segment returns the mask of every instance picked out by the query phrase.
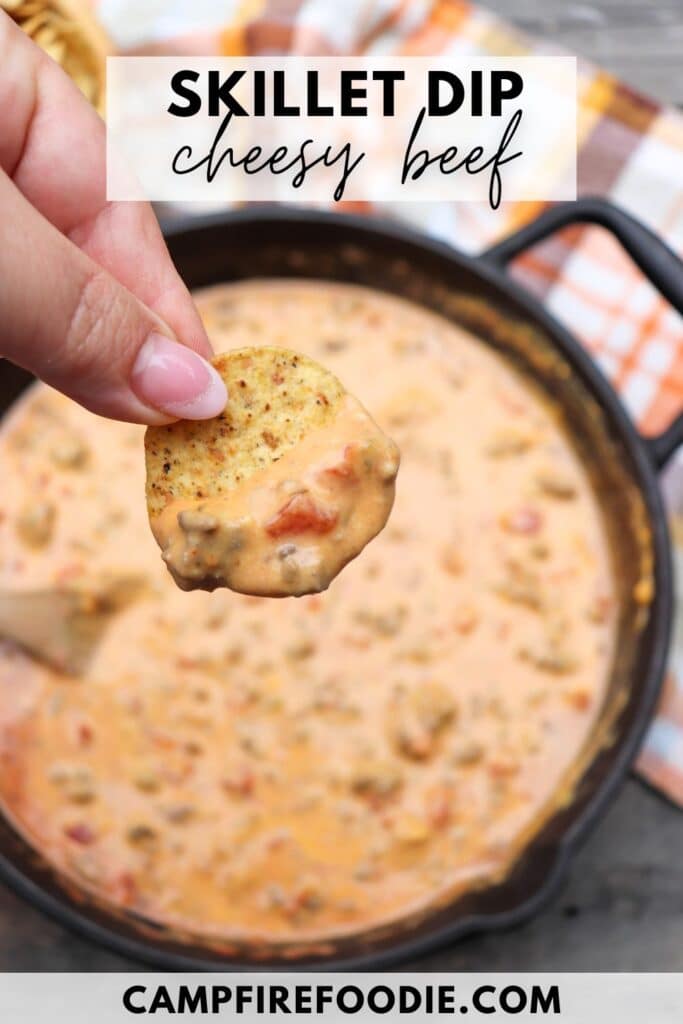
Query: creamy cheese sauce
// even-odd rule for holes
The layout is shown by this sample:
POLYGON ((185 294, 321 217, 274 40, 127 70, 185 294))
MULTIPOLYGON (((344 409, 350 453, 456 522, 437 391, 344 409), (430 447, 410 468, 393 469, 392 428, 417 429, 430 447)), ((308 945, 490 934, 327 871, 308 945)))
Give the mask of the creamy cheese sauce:
POLYGON ((222 585, 243 594, 274 597, 297 596, 324 591, 338 574, 385 525, 393 504, 400 453, 393 442, 384 435, 353 395, 345 395, 338 413, 330 423, 313 431, 277 461, 249 477, 227 495, 212 499, 171 501, 150 524, 165 561, 177 584, 184 590, 203 589, 211 591, 222 585))
POLYGON ((4 810, 38 849, 79 885, 140 914, 205 936, 296 941, 350 933, 395 919, 501 875, 562 795, 566 777, 592 730, 603 702, 612 658, 616 608, 608 547, 596 496, 551 406, 502 358, 467 333, 409 303, 359 288, 318 283, 256 282, 206 290, 196 297, 216 349, 266 343, 295 347, 326 364, 376 417, 401 448, 402 464, 391 520, 372 545, 321 594, 281 603, 222 591, 182 593, 167 574, 145 520, 142 428, 99 420, 43 386, 36 386, 5 421, 0 443, 3 495, 0 528, 0 586, 26 588, 76 583, 111 570, 146 574, 149 592, 114 620, 85 679, 64 678, 6 644, 0 647, 0 793, 4 810))

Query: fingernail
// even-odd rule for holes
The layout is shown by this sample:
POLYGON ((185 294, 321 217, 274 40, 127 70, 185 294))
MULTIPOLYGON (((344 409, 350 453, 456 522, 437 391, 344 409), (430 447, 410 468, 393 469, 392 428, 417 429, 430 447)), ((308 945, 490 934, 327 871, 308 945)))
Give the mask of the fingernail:
POLYGON ((131 388, 141 401, 171 416, 184 419, 207 419, 222 413, 227 403, 227 391, 224 383, 215 369, 194 351, 160 334, 151 334, 138 353, 131 376, 131 388))

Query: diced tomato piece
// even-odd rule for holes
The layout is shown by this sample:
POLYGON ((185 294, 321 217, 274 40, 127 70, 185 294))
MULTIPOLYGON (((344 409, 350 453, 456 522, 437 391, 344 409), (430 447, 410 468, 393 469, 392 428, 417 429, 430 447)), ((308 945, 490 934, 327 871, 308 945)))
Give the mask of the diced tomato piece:
POLYGON ((496 393, 496 397, 507 411, 515 415, 523 415, 527 410, 525 404, 517 397, 500 388, 496 393))
POLYGON ((84 571, 83 565, 79 562, 72 562, 64 565, 55 572, 55 581, 59 584, 67 583, 83 575, 84 571))
POLYGON ((357 475, 351 461, 354 449, 354 446, 349 444, 345 446, 342 459, 340 462, 323 470, 323 474, 343 481, 354 482, 357 480, 357 475))
POLYGON ((90 746, 94 738, 94 732, 92 726, 88 723, 83 721, 78 724, 77 729, 77 740, 79 745, 83 747, 90 746))
POLYGON ((137 902, 139 892, 135 878, 130 872, 124 871, 117 875, 112 884, 113 893, 116 899, 125 906, 130 906, 137 902))
POLYGON ((450 786, 442 784, 436 784, 427 794, 427 804, 426 809, 429 822, 432 827, 436 829, 441 829, 446 827, 450 822, 452 818, 453 791, 450 786))
POLYGON ((331 531, 336 525, 338 518, 338 512, 318 506, 307 492, 300 492, 292 496, 286 503, 266 525, 265 530, 268 535, 275 538, 307 532, 319 534, 325 534, 331 531))
POLYGON ((255 778, 253 773, 247 768, 241 768, 232 775, 223 779, 222 783, 225 790, 231 794, 244 797, 248 797, 253 794, 255 785, 255 778))
POLYGON ((577 711, 587 711, 590 707, 592 703, 592 697, 590 692, 586 690, 578 689, 566 694, 566 701, 577 711))
POLYGON ((352 466, 345 462, 342 462, 336 465, 327 468, 322 472, 326 475, 340 480, 351 482, 355 482, 357 478, 356 474, 352 466))
POLYGON ((96 837, 92 828, 88 825, 84 823, 78 823, 64 828, 64 834, 73 841, 83 845, 89 845, 93 843, 96 837))
POLYGON ((602 624, 608 621, 613 607, 613 602, 609 595, 598 594, 595 598, 589 610, 589 617, 591 621, 597 624, 602 624))
POLYGON ((488 772, 491 778, 496 779, 503 779, 511 777, 517 774, 520 766, 516 763, 508 761, 492 761, 488 766, 488 772))
POLYGON ((149 733, 150 741, 156 746, 162 749, 173 749, 177 748, 178 744, 176 739, 168 734, 158 730, 154 730, 149 733))
POLYGON ((463 606, 457 609, 453 624, 455 631, 463 635, 467 635, 473 632, 479 624, 479 616, 476 610, 469 606, 463 606))
POLYGON ((185 655, 180 655, 175 660, 176 667, 183 669, 196 669, 202 667, 201 659, 185 655))
POLYGON ((503 520, 503 524, 506 529, 511 532, 526 535, 532 535, 538 533, 542 526, 543 520, 540 512, 532 507, 522 507, 505 516, 503 520))

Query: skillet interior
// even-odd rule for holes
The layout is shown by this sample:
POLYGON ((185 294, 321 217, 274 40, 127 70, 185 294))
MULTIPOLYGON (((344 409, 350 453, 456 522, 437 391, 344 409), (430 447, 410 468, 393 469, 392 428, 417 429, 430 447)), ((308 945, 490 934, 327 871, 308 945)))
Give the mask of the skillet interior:
MULTIPOLYGON (((319 278, 359 283, 398 294, 426 306, 465 326, 512 358, 553 397, 590 470, 605 511, 622 608, 614 669, 608 699, 590 744, 567 785, 565 803, 547 820, 505 881, 392 928, 318 948, 288 950, 194 946, 190 940, 114 913, 64 886, 47 865, 0 819, 0 865, 7 880, 44 909, 121 951, 169 967, 234 966, 378 966, 424 951, 470 930, 513 924, 534 911, 551 889, 576 841, 587 829, 624 774, 641 737, 659 687, 667 639, 671 600, 666 529, 654 478, 643 447, 612 392, 577 345, 495 270, 396 228, 383 229, 355 218, 267 211, 211 219, 171 233, 168 243, 180 271, 190 288, 258 276, 319 278), (632 598, 637 585, 644 596, 652 583, 653 601, 643 605, 632 598)), ((6 364, 0 375, 0 401, 5 409, 30 378, 6 364)))

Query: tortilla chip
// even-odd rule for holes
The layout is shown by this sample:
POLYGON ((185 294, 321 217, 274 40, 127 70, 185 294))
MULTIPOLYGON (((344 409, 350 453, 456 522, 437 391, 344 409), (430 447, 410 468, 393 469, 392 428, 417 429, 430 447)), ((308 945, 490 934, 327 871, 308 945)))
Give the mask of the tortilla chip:
POLYGON ((308 432, 327 423, 335 414, 346 392, 336 377, 313 360, 299 353, 274 347, 236 349, 215 357, 213 363, 225 382, 228 390, 228 407, 219 417, 203 421, 180 421, 169 425, 148 427, 145 438, 147 480, 146 489, 148 513, 153 520, 172 500, 219 497, 278 459, 301 441, 308 432))

